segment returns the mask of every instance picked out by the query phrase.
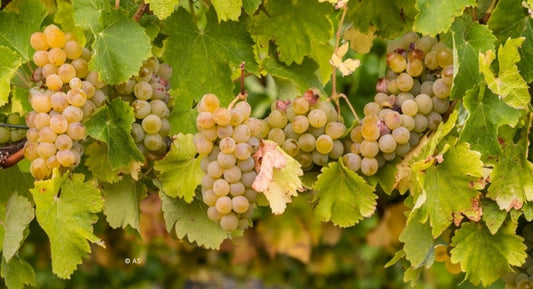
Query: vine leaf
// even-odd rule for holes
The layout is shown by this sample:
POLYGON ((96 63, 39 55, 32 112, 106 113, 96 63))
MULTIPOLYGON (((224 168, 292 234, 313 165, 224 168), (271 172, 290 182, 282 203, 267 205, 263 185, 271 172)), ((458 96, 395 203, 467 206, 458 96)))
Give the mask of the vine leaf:
POLYGON ((483 213, 483 220, 485 224, 493 236, 498 231, 503 224, 507 216, 507 212, 504 210, 500 210, 498 204, 492 200, 488 198, 484 198, 482 201, 483 213))
POLYGON ((410 261, 412 265, 412 267, 417 268, 423 265, 425 262, 429 263, 429 267, 433 261, 427 260, 429 252, 433 250, 433 243, 432 228, 428 222, 422 223, 418 211, 414 211, 410 214, 408 222, 400 235, 399 239, 404 245, 403 249, 406 259, 410 261))
POLYGON ((87 134, 98 140, 105 142, 108 147, 108 153, 106 157, 109 159, 112 169, 130 166, 131 160, 143 162, 144 158, 138 150, 130 133, 131 125, 134 121, 133 111, 129 104, 115 97, 111 103, 98 111, 85 123, 87 134))
POLYGON ((95 39, 92 45, 93 56, 89 64, 90 68, 96 70, 102 80, 108 84, 116 84, 128 80, 130 76, 137 73, 144 60, 151 56, 151 46, 150 39, 145 32, 143 28, 130 18, 126 11, 111 9, 108 2, 100 0, 95 1, 89 0, 77 0, 73 1, 74 9, 74 19, 76 23, 85 28, 91 30, 95 39))
MULTIPOLYGON (((32 59, 32 56, 34 51, 30 44, 29 40, 32 33, 40 30, 41 24, 47 14, 47 10, 41 1, 35 0, 29 0, 20 2, 18 15, 17 13, 0 11, 0 27, 2 27, 0 34, 0 46, 5 46, 17 54, 21 59, 22 57, 24 63, 32 59)), ((1 53, 2 57, 3 58, 5 54, 1 53)), ((3 62, 0 66, 4 66, 3 62)))
POLYGON ((335 224, 341 227, 347 227, 355 225, 364 217, 369 217, 375 212, 377 195, 373 193, 375 188, 366 183, 365 179, 349 169, 345 167, 341 160, 337 162, 330 163, 328 167, 323 167, 320 175, 314 186, 314 190, 317 191, 318 203, 315 209, 315 215, 324 222, 331 221, 335 224))
POLYGON ((488 50, 493 50, 495 47, 496 38, 486 25, 482 25, 477 22, 473 22, 470 17, 465 16, 455 20, 451 27, 454 45, 454 50, 457 55, 458 61, 454 61, 454 67, 457 71, 454 77, 451 95, 451 99, 462 98, 470 88, 480 83, 483 79, 479 67, 479 52, 485 52, 488 50))
POLYGON ((303 185, 299 177, 303 175, 300 163, 292 158, 286 153, 275 143, 271 141, 264 140, 254 157, 262 160, 259 172, 251 187, 258 192, 262 192, 268 201, 273 214, 280 214, 284 212, 286 208, 286 203, 290 203, 292 197, 296 197, 299 191, 303 191, 303 185))
POLYGON ((415 8, 415 0, 394 1, 382 0, 375 0, 371 1, 349 1, 347 17, 360 32, 366 33, 375 28, 376 35, 385 38, 390 39, 394 38, 407 29, 411 30, 412 24, 417 12, 415 8), (387 6, 387 10, 382 8, 387 6))
POLYGON ((452 241, 451 260, 454 264, 460 262, 462 270, 466 272, 465 279, 469 279, 471 283, 476 286, 481 283, 485 287, 491 284, 504 274, 512 271, 511 266, 520 266, 525 262, 527 255, 525 251, 527 247, 522 243, 523 239, 515 234, 516 225, 512 223, 505 225, 494 235, 484 226, 480 223, 464 222, 460 229, 456 230, 452 241))
POLYGON ((499 159, 491 174, 491 184, 488 189, 487 197, 491 198, 497 202, 500 209, 509 211, 513 208, 520 209, 525 201, 533 201, 533 164, 527 158, 529 142, 528 137, 528 129, 523 128, 521 136, 517 143, 512 142, 517 130, 504 125, 500 130, 500 137, 503 153, 499 159))
POLYGON ((416 0, 416 8, 419 12, 416 16, 414 21, 413 28, 415 31, 432 36, 442 32, 447 32, 455 18, 456 17, 461 15, 466 7, 473 7, 477 5, 475 0, 440 1, 427 0, 416 0))
POLYGON ((211 1, 216 11, 219 21, 226 21, 230 20, 237 21, 241 13, 241 9, 243 5, 243 0, 213 0, 211 1))
POLYGON ((108 183, 115 183, 121 180, 121 175, 126 174, 131 175, 134 179, 138 179, 141 168, 144 163, 139 161, 131 160, 130 159, 129 166, 113 169, 108 158, 103 158, 102 156, 108 156, 108 149, 106 144, 102 142, 96 141, 85 147, 84 154, 86 157, 85 164, 93 176, 99 180, 108 183))
POLYGON ((16 193, 13 193, 7 203, 4 222, 5 232, 3 240, 3 257, 8 263, 18 250, 24 238, 24 232, 28 227, 29 223, 34 219, 34 210, 30 201, 24 197, 20 196, 16 193))
POLYGON ((498 55, 499 71, 497 77, 490 67, 495 58, 494 50, 489 50, 485 53, 479 53, 479 70, 483 73, 485 80, 492 91, 497 94, 509 105, 516 108, 523 108, 529 104, 530 98, 528 91, 528 85, 522 77, 516 64, 520 59, 520 55, 518 49, 526 38, 520 37, 521 38, 509 39, 504 44, 500 46, 498 50, 498 55))
POLYGON ((175 108, 169 118, 172 129, 171 133, 179 132, 188 133, 193 133, 197 130, 194 125, 195 113, 192 109, 193 105, 206 93, 216 93, 223 105, 228 104, 234 97, 232 75, 232 69, 236 70, 244 60, 248 72, 257 73, 257 68, 252 47, 254 43, 242 22, 227 22, 217 23, 216 15, 213 9, 206 11, 207 23, 204 29, 200 30, 193 22, 189 13, 183 9, 179 9, 167 19, 163 32, 169 35, 163 46, 163 60, 174 68, 171 80, 173 89, 169 92, 175 99, 174 104, 175 108))
POLYGON ((52 265, 52 271, 59 277, 65 279, 69 278, 83 258, 88 256, 91 251, 88 241, 103 246, 103 242, 93 234, 93 225, 98 219, 97 214, 103 210, 104 202, 99 191, 92 182, 84 182, 84 176, 80 174, 71 174, 67 173, 60 175, 56 170, 51 180, 36 181, 34 188, 30 190, 35 201, 37 221, 49 237, 51 249, 52 265))
POLYGON ((222 229, 219 224, 209 219, 207 215, 207 205, 198 200, 191 203, 188 203, 181 199, 177 198, 172 198, 163 193, 160 193, 162 204, 162 209, 164 216, 166 227, 169 233, 175 233, 178 238, 182 239, 186 237, 191 242, 196 242, 197 246, 202 246, 209 249, 218 249, 220 245, 227 235, 222 229))
POLYGON ((516 125, 521 115, 520 111, 509 106, 483 85, 484 86, 476 86, 467 92, 464 98, 464 106, 469 110, 469 115, 460 134, 459 142, 468 142, 473 150, 481 152, 483 158, 486 159, 497 156, 502 152, 498 139, 498 128, 505 124, 512 126, 516 125))
POLYGON ((1 270, 0 272, 5 281, 7 288, 14 289, 20 289, 24 288, 24 285, 35 287, 37 286, 35 273, 31 265, 21 258, 16 255, 8 262, 2 257, 1 264, 1 270))
POLYGON ((196 156, 197 154, 193 142, 193 135, 189 134, 185 135, 180 132, 175 138, 167 155, 163 159, 158 161, 154 165, 154 169, 159 173, 159 180, 162 186, 162 191, 169 196, 174 198, 179 197, 183 199, 188 203, 192 202, 195 194, 195 189, 201 182, 202 177, 204 173, 201 169, 200 164, 201 158, 196 156))
POLYGON ((479 193, 474 187, 473 183, 483 176, 483 164, 480 158, 480 153, 469 149, 468 143, 461 143, 452 147, 443 154, 441 163, 437 163, 434 157, 428 164, 425 159, 416 164, 425 163, 426 169, 422 171, 418 171, 418 178, 422 188, 422 192, 416 200, 417 205, 414 208, 421 210, 422 215, 429 216, 433 236, 437 238, 454 220, 454 214, 457 219, 461 213, 473 219, 479 220, 481 212, 477 211, 479 193))
POLYGON ((179 2, 179 0, 145 0, 145 3, 150 5, 150 9, 160 20, 164 20, 167 18, 174 12, 175 6, 177 6, 179 2))
POLYGON ((57 11, 54 16, 54 22, 61 25, 62 31, 67 32, 73 32, 81 46, 84 46, 86 43, 86 39, 84 31, 80 26, 77 26, 74 20, 74 11, 73 4, 66 0, 60 0, 56 2, 57 4, 57 11))
POLYGON ((140 212, 140 207, 139 202, 147 196, 147 190, 145 185, 141 182, 137 182, 126 174, 120 182, 113 184, 103 184, 103 190, 105 201, 103 212, 110 226, 115 229, 120 227, 125 229, 128 225, 139 232, 140 212))
POLYGON ((331 9, 331 5, 327 3, 320 3, 314 0, 298 1, 272 0, 265 3, 265 10, 255 17, 252 29, 254 38, 258 44, 267 48, 270 41, 275 42, 279 59, 288 65, 294 63, 301 64, 306 56, 310 57, 320 64, 318 65, 324 68, 321 72, 321 77, 324 78, 331 74, 331 69, 329 65, 329 59, 335 49, 326 42, 333 37, 333 26, 329 18, 325 15, 324 11, 331 9))
POLYGON ((32 175, 28 172, 22 172, 19 166, 14 166, 7 169, 0 170, 0 184, 2 184, 2 193, 0 193, 0 203, 6 204, 10 197, 13 192, 17 192, 20 195, 30 200, 31 196, 28 190, 33 187, 34 179, 32 175))
POLYGON ((18 68, 21 64, 21 61, 18 55, 10 49, 4 46, 0 46, 0 55, 3 55, 0 58, 0 107, 7 103, 10 91, 10 82, 16 72, 18 68))

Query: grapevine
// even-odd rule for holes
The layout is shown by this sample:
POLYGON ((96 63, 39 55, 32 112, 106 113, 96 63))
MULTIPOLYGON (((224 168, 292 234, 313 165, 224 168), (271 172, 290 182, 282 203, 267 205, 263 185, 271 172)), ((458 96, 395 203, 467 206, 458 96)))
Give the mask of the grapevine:
POLYGON ((424 1, 286 0, 214 1, 59 1, 23 0, 2 2, 0 9, 0 236, 0 279, 7 288, 37 287, 41 288, 105 286, 177 287, 192 283, 217 283, 211 279, 250 281, 300 288, 402 288, 406 285, 441 288, 484 287, 529 288, 533 286, 533 165, 531 156, 533 24, 533 1, 424 1))

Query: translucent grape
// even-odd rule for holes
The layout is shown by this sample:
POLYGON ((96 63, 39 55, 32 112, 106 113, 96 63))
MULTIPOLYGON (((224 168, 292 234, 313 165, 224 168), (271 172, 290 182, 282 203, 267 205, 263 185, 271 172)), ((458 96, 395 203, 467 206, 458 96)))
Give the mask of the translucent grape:
POLYGON ((213 183, 213 193, 218 196, 221 197, 225 196, 228 194, 229 194, 230 189, 230 185, 229 184, 226 180, 222 179, 216 179, 213 183))

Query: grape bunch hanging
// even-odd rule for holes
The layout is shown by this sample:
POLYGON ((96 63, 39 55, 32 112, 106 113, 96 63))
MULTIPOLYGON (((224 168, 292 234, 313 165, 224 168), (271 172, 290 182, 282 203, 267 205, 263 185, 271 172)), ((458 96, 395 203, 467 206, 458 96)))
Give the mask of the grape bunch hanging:
POLYGON ((365 176, 374 176, 385 163, 404 156, 416 145, 425 133, 436 129, 450 109, 449 97, 453 74, 453 62, 452 51, 446 44, 428 36, 420 37, 414 33, 408 33, 388 46, 387 64, 389 69, 385 78, 379 80, 373 101, 364 106, 364 118, 353 129, 349 130, 330 99, 321 99, 319 93, 312 88, 291 101, 278 100, 272 104, 270 114, 263 120, 250 118, 251 107, 244 101, 238 102, 235 108, 222 108, 217 97, 207 93, 198 105, 197 127, 199 132, 194 136, 194 144, 198 153, 205 156, 202 160, 202 168, 205 174, 202 180, 203 201, 209 206, 207 213, 210 219, 217 221, 225 231, 230 232, 246 228, 253 209, 256 193, 251 187, 257 173, 254 169, 255 160, 252 155, 262 140, 267 139, 276 143, 290 156, 296 159, 306 171, 326 166, 341 157, 346 167, 365 176))

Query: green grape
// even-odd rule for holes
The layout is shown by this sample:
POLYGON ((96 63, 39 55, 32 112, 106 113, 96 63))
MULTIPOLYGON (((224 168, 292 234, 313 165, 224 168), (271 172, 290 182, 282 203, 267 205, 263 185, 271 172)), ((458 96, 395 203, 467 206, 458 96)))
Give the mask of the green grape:
POLYGON ((314 109, 310 111, 308 115, 308 119, 310 126, 317 128, 320 128, 325 126, 328 118, 328 115, 322 110, 318 109, 314 109))
MULTIPOLYGON (((164 142, 162 137, 158 134, 150 134, 146 133, 145 136, 143 143, 146 148, 151 151, 157 151, 163 147, 164 146, 164 142)), ((207 142, 207 146, 212 148, 212 144, 211 142, 207 142)), ((201 154, 203 153, 198 152, 201 154)))
POLYGON ((131 134, 136 144, 142 142, 145 136, 145 133, 141 125, 137 123, 133 123, 132 125, 131 134))
POLYGON ((396 83, 397 85, 399 90, 402 91, 406 92, 412 89, 414 84, 414 81, 412 77, 407 73, 403 73, 399 74, 396 80, 397 81, 396 83))
POLYGON ((405 127, 406 128, 410 131, 413 130, 414 126, 415 126, 415 122, 413 117, 408 115, 403 114, 399 117, 401 117, 401 126, 405 127))
POLYGON ((217 196, 222 197, 228 195, 230 190, 230 186, 227 180, 223 179, 216 179, 213 183, 212 189, 214 194, 217 196))
POLYGON ((279 110, 273 110, 267 118, 267 122, 270 127, 273 128, 282 128, 286 126, 288 121, 287 117, 284 112, 283 112, 279 110))
POLYGON ((416 101, 415 100, 407 99, 401 104, 401 110, 403 114, 410 116, 415 116, 418 112, 418 105, 416 101))
POLYGON ((401 73, 402 72, 406 69, 407 63, 406 59, 402 56, 396 52, 392 52, 387 55, 387 63, 389 68, 393 71, 397 73, 401 73))
POLYGON ((397 144, 394 138, 391 134, 385 134, 380 137, 378 142, 379 148, 382 152, 387 153, 391 153, 395 151, 396 149, 397 144))
POLYGON ((219 165, 221 168, 226 169, 233 167, 236 163, 237 160, 233 153, 229 153, 220 152, 217 156, 217 161, 219 165))
POLYGON ((309 122, 307 117, 303 115, 299 115, 295 116, 292 122, 292 129, 295 133, 300 134, 302 134, 306 132, 309 127, 309 122))
POLYGON ((244 185, 240 182, 230 183, 230 193, 232 197, 240 196, 244 195, 245 191, 245 189, 244 185))
POLYGON ((218 211, 215 206, 215 205, 208 207, 207 214, 208 218, 214 221, 218 221, 220 220, 222 216, 218 211))
POLYGON ((207 174, 213 178, 215 179, 219 178, 223 175, 224 171, 220 166, 219 166, 217 161, 212 161, 214 162, 210 162, 207 167, 207 174))
POLYGON ((434 44, 437 42, 437 39, 433 37, 427 36, 423 36, 415 42, 415 48, 418 49, 422 50, 425 54, 429 52, 434 44))
POLYGON ((251 136, 251 132, 249 128, 246 125, 242 124, 234 128, 233 137, 237 143, 244 143, 248 142, 251 136))
POLYGON ((10 139, 10 132, 8 128, 4 127, 0 127, 0 144, 8 143, 10 139))
POLYGON ((319 152, 315 150, 311 153, 311 154, 313 162, 314 163, 319 166, 326 166, 328 163, 329 158, 328 155, 322 154, 319 152))
POLYGON ((224 179, 230 183, 234 183, 239 181, 241 179, 242 173, 239 167, 237 166, 232 166, 231 168, 225 169, 223 175, 224 175, 224 179))
POLYGON ((252 109, 249 103, 245 101, 240 101, 242 102, 238 102, 235 106, 235 109, 241 112, 241 114, 243 117, 243 121, 248 120, 251 114, 252 109))
POLYGON ((38 158, 39 156, 38 152, 37 151, 37 147, 38 147, 37 143, 30 142, 26 142, 25 147, 24 145, 25 150, 24 153, 24 157, 29 160, 32 161, 38 158))
POLYGON ((424 70, 424 65, 421 59, 413 59, 409 61, 406 68, 406 71, 409 75, 413 77, 417 77, 421 75, 424 70))
POLYGON ((234 154, 238 160, 244 160, 248 159, 251 155, 252 154, 252 150, 251 146, 247 143, 238 143, 236 146, 234 153, 234 154))
POLYGON ((143 119, 141 124, 144 131, 149 134, 154 134, 158 133, 161 128, 162 124, 161 119, 160 117, 154 114, 150 114, 143 119))
POLYGON ((235 127, 241 124, 244 120, 243 113, 239 110, 235 108, 234 108, 230 110, 230 111, 231 116, 230 125, 235 127))
POLYGON ((295 157, 299 152, 300 151, 298 143, 295 139, 290 138, 286 140, 285 139, 284 145, 283 143, 282 149, 288 154, 293 157, 295 157))
POLYGON ((230 154, 234 152, 236 145, 236 143, 234 139, 230 137, 224 137, 224 138, 220 140, 219 145, 221 151, 227 154, 230 154))
POLYGON ((313 166, 312 155, 308 152, 299 151, 301 152, 296 156, 296 160, 302 165, 302 168, 310 168, 313 166))
POLYGON ((298 97, 294 99, 292 105, 294 112, 299 115, 303 115, 307 113, 309 109, 309 102, 303 97, 298 97))
MULTIPOLYGON (((88 75, 89 71, 89 66, 88 61, 82 58, 77 58, 73 60, 72 61, 71 63, 74 68, 75 68, 76 72, 76 77, 80 78, 84 78, 88 75)), ((130 94, 131 92, 129 93, 123 93, 126 94, 130 94)))
POLYGON ((140 99, 136 99, 132 104, 133 109, 135 118, 139 119, 143 119, 147 117, 151 112, 151 106, 149 102, 145 100, 140 99))
POLYGON ((381 109, 381 105, 375 102, 368 102, 364 107, 363 111, 365 116, 374 115, 378 115, 378 114, 381 109))
POLYGON ((421 85, 420 89, 420 93, 423 94, 425 94, 429 96, 433 96, 433 81, 424 81, 421 85))
POLYGON ((428 123, 427 119, 424 115, 418 114, 414 116, 414 126, 413 131, 418 132, 423 132, 427 129, 428 123))
POLYGON ((83 112, 81 108, 69 105, 62 111, 62 115, 66 118, 69 123, 78 122, 80 122, 83 118, 83 112))
POLYGON ((377 173, 378 167, 379 169, 379 164, 376 158, 370 157, 371 158, 364 157, 361 162, 361 168, 360 168, 362 173, 368 176, 371 176, 377 173))
POLYGON ((355 172, 356 172, 360 169, 361 165, 361 157, 357 154, 352 153, 348 153, 343 156, 343 162, 346 167, 355 172))
POLYGON ((396 97, 396 103, 398 106, 402 106, 405 101, 408 100, 414 100, 414 97, 412 93, 410 92, 400 92, 396 97))
POLYGON ((298 140, 298 145, 300 149, 301 150, 305 152, 312 152, 315 148, 315 144, 316 140, 314 136, 313 135, 309 133, 304 133, 306 134, 301 135, 298 140))
POLYGON ((253 158, 251 157, 248 158, 244 160, 238 160, 237 165, 241 170, 243 172, 247 172, 252 170, 255 166, 255 162, 253 158))
POLYGON ((399 144, 404 144, 408 142, 410 137, 410 133, 408 129, 407 128, 402 126, 397 128, 392 131, 392 136, 395 142, 399 144))
POLYGON ((202 192, 202 199, 204 203, 210 207, 215 206, 216 202, 216 201, 218 198, 218 197, 211 188, 210 190, 206 190, 202 192))
POLYGON ((450 92, 450 86, 446 84, 446 82, 442 79, 437 79, 433 84, 433 93, 436 97, 445 99, 446 98, 449 96, 450 92))
POLYGON ((58 158, 54 155, 52 156, 50 156, 46 161, 47 167, 51 170, 53 170, 55 168, 60 168, 61 165, 57 159, 58 158))
POLYGON ((220 225, 223 230, 227 232, 231 232, 237 229, 239 222, 238 218, 232 213, 224 215, 220 218, 220 225))
POLYGON ((32 161, 30 168, 30 171, 33 177, 37 179, 44 179, 48 177, 50 175, 51 171, 48 167, 44 158, 37 158, 32 161))
POLYGON ((388 128, 392 130, 397 128, 400 127, 401 123, 401 118, 400 113, 399 113, 395 111, 389 111, 384 117, 385 124, 386 124, 388 128))
POLYGON ((253 182, 254 182, 257 175, 257 174, 254 170, 242 173, 241 181, 243 185, 247 188, 251 188, 253 182))
POLYGON ((424 61, 424 65, 425 64, 427 69, 432 70, 433 70, 437 69, 438 65, 437 60, 437 52, 434 50, 432 50, 427 53, 426 54, 424 61))
POLYGON ((133 92, 136 98, 138 99, 147 100, 151 98, 153 94, 153 87, 148 82, 144 81, 140 81, 135 84, 133 92))
MULTIPOLYGON (((230 197, 225 195, 218 198, 215 205, 218 212, 223 215, 230 213, 232 209, 232 201, 230 197)), ((228 185, 228 189, 229 191, 229 187, 228 185)))
POLYGON ((222 139, 226 137, 232 137, 234 130, 232 126, 228 125, 226 126, 217 126, 216 129, 216 134, 218 138, 222 139))
POLYGON ((152 114, 154 114, 160 117, 161 118, 166 118, 169 116, 170 112, 166 103, 161 100, 157 99, 150 101, 151 113, 152 114))
POLYGON ((315 149, 320 153, 325 155, 329 153, 333 148, 333 139, 328 135, 320 135, 316 140, 315 145, 315 149))
POLYGON ((343 123, 339 122, 331 122, 327 124, 325 128, 325 133, 333 139, 335 140, 338 139, 343 136, 346 131, 346 127, 343 123))
POLYGON ((418 113, 423 114, 427 114, 431 112, 433 108, 433 101, 430 96, 429 96, 425 94, 420 94, 415 97, 415 102, 417 103, 418 107, 418 113))
POLYGON ((213 117, 215 121, 216 124, 220 126, 226 126, 230 124, 231 118, 231 114, 229 110, 225 108, 221 107, 218 108, 217 107, 213 113, 213 117))
MULTIPOLYGON (((374 103, 375 103, 381 106, 382 104, 382 103, 390 101, 389 100, 389 96, 386 94, 382 92, 378 92, 374 97, 374 103)), ((368 102, 371 103, 373 102, 368 102)), ((365 114, 366 116, 366 113, 365 114)))
POLYGON ((338 140, 334 140, 332 149, 329 153, 328 156, 332 159, 337 159, 341 157, 344 153, 345 149, 343 144, 342 141, 338 140))
POLYGON ((362 156, 371 158, 376 156, 379 152, 379 147, 378 142, 374 141, 370 141, 364 140, 361 144, 360 148, 359 149, 362 156))
POLYGON ((242 196, 237 196, 232 198, 232 208, 234 212, 240 214, 244 213, 249 210, 250 204, 250 203, 246 197, 242 196))
POLYGON ((426 116, 428 124, 428 129, 432 130, 436 130, 438 126, 443 120, 441 115, 435 112, 432 112, 426 116))
POLYGON ((57 137, 57 135, 52 128, 48 127, 43 127, 39 132, 39 141, 41 142, 54 143, 57 137))
POLYGON ((450 106, 450 103, 448 99, 444 99, 436 97, 434 97, 432 98, 433 102, 433 111, 434 111, 439 114, 443 114, 447 112, 450 106))
POLYGON ((274 128, 269 132, 268 136, 268 140, 274 141, 276 143, 280 146, 282 146, 285 141, 285 135, 284 131, 280 128, 274 128))

